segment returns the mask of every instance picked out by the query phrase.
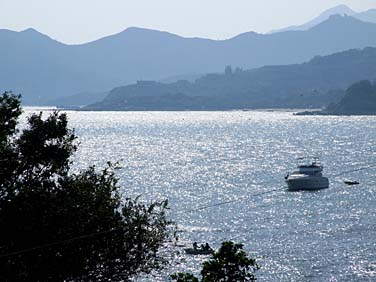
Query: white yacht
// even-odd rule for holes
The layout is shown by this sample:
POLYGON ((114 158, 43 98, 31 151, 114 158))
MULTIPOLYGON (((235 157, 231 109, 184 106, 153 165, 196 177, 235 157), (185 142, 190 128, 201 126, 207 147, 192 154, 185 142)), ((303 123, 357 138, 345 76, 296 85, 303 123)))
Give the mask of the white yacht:
MULTIPOLYGON (((307 190, 315 190, 327 188, 329 187, 329 182, 328 178, 322 175, 323 167, 317 158, 313 158, 313 161, 309 164, 300 164, 297 166, 297 170, 293 172, 286 175, 285 180, 290 191, 307 190)), ((304 159, 303 157, 298 160, 304 159)))

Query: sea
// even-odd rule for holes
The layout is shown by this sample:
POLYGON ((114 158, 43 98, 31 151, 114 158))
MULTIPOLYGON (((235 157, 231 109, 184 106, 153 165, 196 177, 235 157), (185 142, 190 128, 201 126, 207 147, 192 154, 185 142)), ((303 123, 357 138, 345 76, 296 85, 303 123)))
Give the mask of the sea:
MULTIPOLYGON (((248 255, 256 260, 261 268, 254 275, 261 281, 376 281, 376 116, 296 116, 289 110, 278 111, 264 110, 259 111, 191 112, 90 112, 68 111, 69 127, 74 128, 80 144, 77 152, 73 158, 73 170, 83 169, 94 164, 100 170, 109 161, 116 163, 115 170, 123 197, 140 197, 140 201, 149 203, 155 200, 168 199, 170 208, 167 216, 177 224, 179 241, 166 247, 169 262, 163 270, 135 278, 135 281, 168 281, 170 274, 178 271, 191 272, 199 276, 202 263, 210 257, 185 255, 184 246, 191 246, 192 242, 207 243, 217 249, 227 239, 242 244, 248 255), (288 192, 283 177, 295 168, 300 157, 319 157, 330 183, 329 189, 311 192, 288 192), (350 186, 344 184, 344 180, 359 181, 360 185, 350 186)), ((26 108, 25 115, 40 109, 26 108)))

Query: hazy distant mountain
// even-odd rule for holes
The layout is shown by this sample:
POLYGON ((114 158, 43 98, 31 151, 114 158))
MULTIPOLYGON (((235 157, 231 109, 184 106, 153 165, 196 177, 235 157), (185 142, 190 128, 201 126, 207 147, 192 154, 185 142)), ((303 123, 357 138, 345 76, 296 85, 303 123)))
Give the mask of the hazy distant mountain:
POLYGON ((353 84, 347 89, 343 98, 339 101, 335 103, 331 103, 326 109, 319 111, 308 111, 297 113, 297 115, 376 115, 376 84, 368 80, 363 80, 353 84))
POLYGON ((270 33, 282 32, 287 31, 293 31, 291 30, 297 31, 299 30, 304 31, 309 29, 327 20, 333 15, 345 15, 352 16, 357 13, 352 10, 352 9, 345 5, 339 5, 325 11, 319 15, 319 16, 308 22, 304 24, 300 25, 295 25, 280 29, 276 30, 272 30, 270 33))
POLYGON ((369 22, 376 23, 376 9, 371 9, 369 10, 364 12, 358 13, 356 14, 356 18, 361 20, 364 21, 369 22))
POLYGON ((272 32, 269 33, 273 33, 289 31, 303 31, 308 30, 313 27, 327 20, 334 15, 340 15, 345 16, 343 15, 351 16, 358 19, 363 21, 368 22, 376 23, 376 9, 372 9, 362 12, 357 13, 347 6, 345 5, 338 5, 323 12, 319 16, 308 22, 304 24, 300 25, 295 25, 284 28, 270 31, 272 32))
POLYGON ((186 81, 180 81, 168 84, 150 81, 139 81, 138 83, 113 89, 103 101, 87 106, 86 110, 219 110, 261 108, 317 108, 326 106, 330 103, 338 101, 344 94, 343 89, 355 81, 376 78, 376 48, 368 48, 361 50, 351 50, 323 57, 316 57, 307 63, 281 66, 271 66, 245 71, 238 69, 234 71, 228 66, 224 74, 210 74, 198 79, 193 83, 186 81))
POLYGON ((334 103, 329 106, 326 110, 327 114, 346 115, 376 115, 376 84, 372 84, 369 80, 365 80, 356 83, 352 85, 347 89, 346 94, 338 103, 334 103))
POLYGON ((136 28, 130 28, 118 34, 85 44, 77 45, 65 45, 54 40, 31 29, 21 32, 14 32, 0 29, 0 62, 2 70, 0 77, 0 90, 10 90, 23 94, 25 103, 39 104, 55 98, 81 92, 100 92, 118 85, 124 85, 140 80, 158 80, 178 74, 213 73, 222 71, 225 65, 232 65, 247 69, 268 65, 301 63, 310 59, 316 55, 325 55, 353 48, 363 48, 369 46, 376 46, 376 24, 363 22, 351 17, 332 16, 326 21, 307 31, 293 31, 264 35, 251 32, 242 34, 230 39, 220 41, 197 38, 185 38, 165 32, 136 28))

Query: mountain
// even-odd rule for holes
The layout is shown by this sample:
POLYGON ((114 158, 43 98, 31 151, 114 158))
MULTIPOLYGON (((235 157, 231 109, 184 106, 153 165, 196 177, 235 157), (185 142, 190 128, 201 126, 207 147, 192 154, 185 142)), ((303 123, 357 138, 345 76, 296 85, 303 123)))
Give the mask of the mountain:
POLYGON ((352 85, 347 89, 346 94, 337 104, 333 104, 327 108, 327 112, 331 114, 342 115, 376 115, 376 84, 372 84, 369 80, 365 80, 356 83, 352 85))
POLYGON ((168 84, 152 81, 140 81, 135 84, 114 88, 103 101, 87 106, 84 110, 222 110, 260 108, 319 108, 338 101, 344 94, 343 89, 354 81, 376 78, 376 48, 369 47, 362 50, 351 50, 322 57, 318 56, 306 63, 290 65, 270 66, 244 71, 240 69, 233 70, 228 66, 223 74, 209 74, 198 79, 193 83, 186 81, 180 81, 168 84))
POLYGON ((133 83, 138 80, 158 80, 168 77, 189 74, 196 74, 220 72, 226 64, 246 69, 255 68, 267 65, 280 65, 301 63, 310 59, 316 55, 325 55, 354 48, 363 48, 369 46, 376 46, 376 24, 364 22, 348 16, 332 16, 326 21, 306 31, 291 31, 265 35, 252 32, 244 33, 230 39, 218 41, 199 38, 185 38, 165 32, 136 28, 129 28, 120 33, 81 45, 67 45, 56 41, 31 29, 21 32, 15 32, 7 30, 0 30, 0 64, 4 70, 0 76, 0 91, 9 90, 23 94, 23 101, 28 104, 41 104, 58 97, 84 92, 101 92, 119 85, 133 83))
POLYGON ((299 31, 297 30, 303 31, 308 30, 313 27, 327 20, 333 15, 344 15, 353 16, 357 13, 356 12, 352 10, 352 9, 345 5, 339 5, 325 11, 319 15, 319 16, 308 22, 304 24, 300 25, 295 25, 280 29, 276 30, 273 30, 269 33, 274 33, 288 31, 299 31))
POLYGON ((355 17, 360 20, 367 22, 369 22, 376 23, 376 9, 371 9, 365 12, 357 13, 355 17))
POLYGON ((351 16, 362 21, 376 23, 376 9, 372 9, 358 13, 354 11, 346 5, 338 5, 323 12, 319 16, 308 22, 304 24, 300 25, 295 25, 284 28, 270 31, 272 32, 269 33, 273 33, 289 31, 304 31, 308 30, 317 25, 327 20, 334 15, 340 15, 345 16, 343 15, 351 16))
POLYGON ((310 112, 308 111, 299 113, 296 115, 376 115, 376 84, 368 80, 364 80, 355 83, 350 86, 346 91, 345 95, 341 100, 336 103, 332 103, 325 109, 321 111, 314 111, 310 112))

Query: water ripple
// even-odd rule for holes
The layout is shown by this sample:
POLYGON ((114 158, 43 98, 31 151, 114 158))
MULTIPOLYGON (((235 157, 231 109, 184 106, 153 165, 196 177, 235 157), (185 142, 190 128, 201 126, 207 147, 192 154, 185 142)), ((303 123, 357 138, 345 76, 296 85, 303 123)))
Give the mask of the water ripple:
MULTIPOLYGON (((335 175, 376 161, 376 117, 313 117, 295 116, 287 112, 250 112, 68 112, 70 125, 76 129, 81 145, 74 159, 77 169, 94 164, 102 168, 108 160, 119 161, 118 175, 125 195, 141 195, 144 201, 168 198, 171 206, 170 216, 177 222, 181 230, 180 237, 183 242, 209 242, 217 248, 222 240, 234 240, 245 244, 246 249, 259 261, 262 267, 257 276, 260 281, 370 281, 376 278, 376 246, 375 169, 355 172, 346 176, 360 181, 361 185, 354 187, 344 186, 342 177, 330 178, 331 188, 322 191, 293 193, 282 190, 258 196, 252 196, 258 193, 284 187, 283 175, 294 166, 296 157, 303 155, 318 155, 324 164, 326 175, 335 175), (233 203, 195 212, 186 212, 199 207, 237 199, 245 199, 233 203)), ((190 270, 197 274, 204 257, 189 257, 180 248, 168 270, 138 279, 144 281, 165 281, 168 273, 181 270, 190 270)))

